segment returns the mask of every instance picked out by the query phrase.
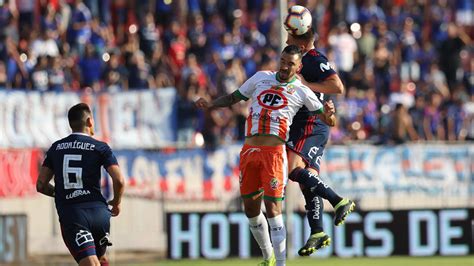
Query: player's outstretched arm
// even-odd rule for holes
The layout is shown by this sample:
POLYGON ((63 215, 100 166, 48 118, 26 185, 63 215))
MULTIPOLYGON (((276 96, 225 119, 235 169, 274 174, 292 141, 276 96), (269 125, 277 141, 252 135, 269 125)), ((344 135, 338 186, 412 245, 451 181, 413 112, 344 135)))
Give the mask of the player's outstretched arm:
POLYGON ((324 81, 315 83, 316 82, 307 82, 301 75, 300 77, 304 85, 308 86, 312 91, 328 94, 343 94, 345 90, 344 86, 341 80, 337 74, 333 74, 335 75, 330 76, 326 79, 324 81))
POLYGON ((49 183, 51 179, 52 179, 54 174, 52 170, 48 167, 42 166, 36 183, 36 188, 37 192, 38 192, 51 197, 54 197, 55 193, 54 190, 54 186, 49 183))
POLYGON ((199 98, 195 103, 198 108, 203 108, 224 107, 229 107, 237 103, 242 100, 242 98, 239 93, 237 89, 236 91, 235 91, 231 94, 227 94, 229 95, 222 96, 214 100, 210 103, 206 100, 203 98, 199 98))
POLYGON ((112 200, 107 203, 112 206, 111 212, 113 217, 119 215, 120 211, 120 206, 121 200, 124 190, 124 178, 122 174, 118 165, 111 165, 106 169, 112 179, 114 196, 112 200))
POLYGON ((332 127, 335 126, 336 123, 335 108, 334 104, 332 100, 331 100, 324 102, 324 111, 320 116, 321 120, 328 125, 332 127))

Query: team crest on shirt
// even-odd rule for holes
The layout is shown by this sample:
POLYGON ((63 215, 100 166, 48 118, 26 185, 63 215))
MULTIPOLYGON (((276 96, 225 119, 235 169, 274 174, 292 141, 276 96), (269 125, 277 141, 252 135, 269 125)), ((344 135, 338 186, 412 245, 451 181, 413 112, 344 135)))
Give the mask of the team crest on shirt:
POLYGON ((271 189, 276 190, 278 188, 279 184, 279 183, 278 179, 274 177, 274 179, 273 177, 270 181, 270 185, 271 189))
POLYGON ((296 91, 294 85, 290 85, 292 84, 288 85, 287 89, 287 93, 289 93, 291 95, 295 93, 296 91))
POLYGON ((259 105, 263 107, 268 109, 275 110, 281 109, 287 106, 288 102, 287 98, 286 97, 281 91, 272 89, 267 89, 269 90, 262 91, 257 97, 257 98, 259 105))

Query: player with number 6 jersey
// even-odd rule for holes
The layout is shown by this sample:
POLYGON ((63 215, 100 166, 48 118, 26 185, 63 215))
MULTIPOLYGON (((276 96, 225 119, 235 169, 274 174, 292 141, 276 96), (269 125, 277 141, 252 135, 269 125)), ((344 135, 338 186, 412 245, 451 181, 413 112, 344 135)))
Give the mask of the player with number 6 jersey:
POLYGON ((110 147, 105 143, 92 138, 94 125, 91 110, 86 104, 80 103, 69 109, 68 118, 72 130, 72 134, 53 143, 47 152, 37 180, 37 191, 48 196, 54 197, 63 239, 71 254, 80 266, 91 265, 109 265, 105 254, 107 246, 111 245, 109 240, 110 222, 110 217, 119 215, 120 209, 120 203, 124 188, 124 180, 116 159, 110 147), (101 167, 105 168, 112 178, 114 194, 114 198, 107 203, 101 192, 101 167), (54 186, 49 183, 54 176, 54 186), (108 204, 112 206, 110 211, 108 204))

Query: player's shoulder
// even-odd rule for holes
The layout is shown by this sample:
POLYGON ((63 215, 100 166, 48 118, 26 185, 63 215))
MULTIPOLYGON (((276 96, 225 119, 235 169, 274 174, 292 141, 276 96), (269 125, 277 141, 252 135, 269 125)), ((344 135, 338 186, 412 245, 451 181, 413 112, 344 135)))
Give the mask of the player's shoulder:
POLYGON ((306 60, 317 61, 326 61, 328 60, 326 56, 321 52, 315 49, 311 49, 304 55, 303 60, 308 61, 306 60))
POLYGON ((254 76, 255 77, 260 79, 269 78, 274 78, 275 74, 275 72, 274 71, 264 70, 260 70, 262 71, 257 71, 254 76))
POLYGON ((300 92, 306 94, 310 93, 313 91, 310 88, 302 83, 301 80, 297 79, 294 81, 294 85, 298 87, 300 92))

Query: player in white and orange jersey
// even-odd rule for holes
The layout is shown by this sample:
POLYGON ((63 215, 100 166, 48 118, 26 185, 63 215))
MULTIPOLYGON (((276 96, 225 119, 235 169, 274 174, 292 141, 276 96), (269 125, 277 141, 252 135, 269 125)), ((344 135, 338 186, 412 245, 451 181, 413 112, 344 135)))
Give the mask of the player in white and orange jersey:
POLYGON ((210 103, 201 98, 195 103, 199 108, 228 107, 242 100, 252 99, 249 115, 246 122, 246 139, 240 155, 240 190, 246 214, 249 219, 250 228, 253 235, 262 250, 265 261, 263 265, 285 265, 286 251, 286 231, 283 223, 281 202, 284 198, 284 191, 287 175, 287 157, 285 147, 285 143, 288 138, 289 128, 296 113, 302 106, 306 106, 310 112, 323 113, 323 117, 327 118, 333 116, 334 108, 329 104, 323 105, 312 91, 299 80, 296 75, 301 66, 302 51, 297 46, 291 45, 285 48, 281 55, 279 72, 260 71, 250 78, 237 90, 231 94, 218 98, 210 103), (268 234, 268 226, 264 216, 260 211, 263 198, 265 204, 270 230, 268 234))

